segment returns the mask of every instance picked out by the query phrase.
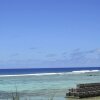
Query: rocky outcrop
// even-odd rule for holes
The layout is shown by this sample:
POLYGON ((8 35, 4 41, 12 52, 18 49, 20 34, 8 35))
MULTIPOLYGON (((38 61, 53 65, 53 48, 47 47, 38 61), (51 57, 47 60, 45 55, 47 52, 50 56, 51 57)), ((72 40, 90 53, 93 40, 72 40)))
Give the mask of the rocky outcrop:
POLYGON ((69 89, 67 93, 66 92, 66 97, 70 97, 79 98, 84 98, 91 97, 100 96, 100 83, 87 83, 85 84, 79 84, 75 87, 77 88, 73 88, 69 89))

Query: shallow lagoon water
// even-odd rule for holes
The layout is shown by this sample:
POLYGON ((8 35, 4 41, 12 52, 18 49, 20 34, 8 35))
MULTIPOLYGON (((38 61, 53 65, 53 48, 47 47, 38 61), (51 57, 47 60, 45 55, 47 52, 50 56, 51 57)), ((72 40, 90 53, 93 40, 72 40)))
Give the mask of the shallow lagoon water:
POLYGON ((93 72, 81 72, 75 73, 77 72, 72 73, 68 73, 66 72, 57 74, 35 75, 28 75, 10 76, 0 77, 0 96, 1 100, 5 99, 6 100, 11 100, 11 96, 12 92, 16 92, 16 87, 17 89, 17 91, 20 96, 20 99, 23 100, 27 99, 32 100, 48 100, 50 98, 54 97, 54 100, 72 100, 68 98, 65 98, 65 95, 67 91, 67 89, 74 87, 76 87, 76 84, 85 83, 89 83, 100 82, 100 71, 95 71, 93 72))

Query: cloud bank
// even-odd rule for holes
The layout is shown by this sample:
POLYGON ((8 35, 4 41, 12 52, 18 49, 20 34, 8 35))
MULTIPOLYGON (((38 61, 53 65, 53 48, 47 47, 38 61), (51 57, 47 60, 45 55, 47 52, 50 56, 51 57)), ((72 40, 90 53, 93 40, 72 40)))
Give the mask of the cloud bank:
MULTIPOLYGON (((100 64, 100 49, 99 48, 95 49, 86 51, 81 51, 81 49, 76 49, 72 51, 72 52, 68 54, 68 52, 63 52, 59 54, 53 53, 49 53, 45 55, 45 52, 44 55, 43 59, 38 57, 39 58, 35 58, 33 54, 33 57, 32 55, 30 59, 29 57, 27 58, 28 57, 24 58, 20 58, 21 54, 19 53, 11 54, 13 55, 9 57, 11 58, 9 59, 4 60, 0 59, 0 68, 3 68, 1 67, 6 68, 6 67, 9 68, 7 67, 12 68, 31 68, 29 67, 33 68, 42 67, 48 67, 46 68, 51 67, 96 67, 98 66, 99 68, 100 64)), ((39 56, 43 56, 43 53, 42 55, 40 54, 39 56)))

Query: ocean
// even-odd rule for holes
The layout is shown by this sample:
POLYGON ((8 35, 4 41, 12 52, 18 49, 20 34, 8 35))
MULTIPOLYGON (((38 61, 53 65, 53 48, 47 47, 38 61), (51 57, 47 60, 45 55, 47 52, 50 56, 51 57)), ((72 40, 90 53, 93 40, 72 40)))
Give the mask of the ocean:
POLYGON ((13 95, 17 91, 20 97, 20 100, 48 100, 53 98, 53 100, 70 100, 67 98, 65 98, 66 93, 69 88, 73 88, 77 85, 75 84, 86 83, 91 83, 100 82, 100 67, 76 67, 72 68, 42 68, 18 69, 0 69, 0 100, 12 100, 12 93, 13 95))

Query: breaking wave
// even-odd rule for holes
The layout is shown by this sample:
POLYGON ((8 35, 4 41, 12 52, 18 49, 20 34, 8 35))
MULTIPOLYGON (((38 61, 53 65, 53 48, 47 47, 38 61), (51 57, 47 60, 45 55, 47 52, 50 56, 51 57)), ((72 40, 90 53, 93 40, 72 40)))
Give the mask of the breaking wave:
POLYGON ((59 75, 72 74, 80 74, 89 73, 93 72, 91 73, 95 72, 99 72, 100 70, 82 70, 78 71, 66 72, 52 73, 41 73, 27 74, 23 74, 9 75, 0 75, 0 77, 14 77, 27 76, 40 76, 53 75, 59 75))
POLYGON ((72 71, 72 72, 77 74, 84 73, 94 72, 98 72, 100 70, 83 70, 79 71, 72 71))

